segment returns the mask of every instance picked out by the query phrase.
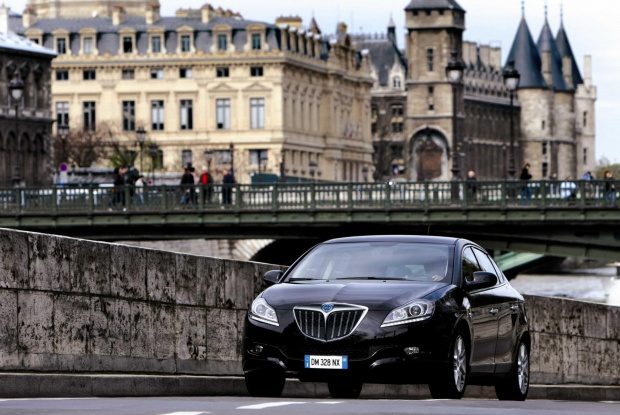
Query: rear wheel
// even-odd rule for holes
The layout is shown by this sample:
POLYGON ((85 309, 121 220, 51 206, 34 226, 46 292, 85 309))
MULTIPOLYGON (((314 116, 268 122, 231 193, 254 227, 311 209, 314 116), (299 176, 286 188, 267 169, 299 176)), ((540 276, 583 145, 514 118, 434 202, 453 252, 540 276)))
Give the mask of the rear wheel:
POLYGON ((336 379, 328 382, 328 387, 331 397, 335 399, 357 399, 362 391, 363 382, 352 379, 346 379, 336 379))
POLYGON ((499 400, 503 400, 524 401, 527 397, 529 390, 530 362, 529 359, 529 350, 526 344, 522 341, 521 341, 518 348, 516 361, 507 378, 501 380, 495 385, 496 395, 499 400))
POLYGON ((253 397, 277 397, 281 396, 285 383, 285 378, 284 373, 271 370, 260 369, 249 372, 245 374, 245 381, 249 394, 253 397))
POLYGON ((461 399, 464 393, 467 381, 468 367, 468 347, 466 343, 464 334, 460 330, 455 333, 451 346, 450 362, 446 367, 441 369, 434 380, 429 385, 431 396, 435 399, 461 399))

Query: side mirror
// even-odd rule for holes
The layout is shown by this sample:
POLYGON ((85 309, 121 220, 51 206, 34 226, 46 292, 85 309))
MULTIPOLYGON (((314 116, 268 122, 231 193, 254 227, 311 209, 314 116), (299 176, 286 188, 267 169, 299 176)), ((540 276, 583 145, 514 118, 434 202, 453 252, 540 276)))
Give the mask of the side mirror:
POLYGON ((473 273, 473 281, 465 283, 465 291, 472 291, 491 287, 497 285, 498 279, 496 275, 492 273, 483 271, 478 271, 473 273))
POLYGON ((266 272, 264 275, 264 279, 266 283, 268 286, 273 285, 278 283, 280 279, 284 272, 280 270, 273 270, 266 272))

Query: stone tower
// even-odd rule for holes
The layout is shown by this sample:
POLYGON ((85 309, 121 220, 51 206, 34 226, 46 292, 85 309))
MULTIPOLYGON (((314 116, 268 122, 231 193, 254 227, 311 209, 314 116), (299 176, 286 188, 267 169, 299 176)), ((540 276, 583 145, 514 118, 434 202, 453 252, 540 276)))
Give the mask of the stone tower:
MULTIPOLYGON (((465 28, 465 10, 454 0, 413 0, 406 8, 406 48, 408 59, 408 80, 406 140, 403 151, 407 161, 407 170, 408 180, 450 180, 451 156, 453 145, 453 97, 452 86, 446 78, 445 68, 451 57, 451 52, 456 49, 460 59, 462 51, 462 35, 465 28)), ((462 126, 463 110, 463 100, 462 87, 457 92, 457 112, 461 121, 456 124, 462 126)))

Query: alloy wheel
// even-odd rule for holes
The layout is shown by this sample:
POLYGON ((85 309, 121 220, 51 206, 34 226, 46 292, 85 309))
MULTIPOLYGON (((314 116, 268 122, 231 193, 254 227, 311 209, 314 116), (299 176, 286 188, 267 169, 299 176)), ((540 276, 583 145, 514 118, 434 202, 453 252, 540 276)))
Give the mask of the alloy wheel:
POLYGON ((525 344, 521 343, 518 354, 517 365, 517 376, 518 380, 519 388, 522 394, 524 394, 527 392, 529 383, 529 355, 525 344))
POLYGON ((456 339, 454 344, 453 363, 453 370, 455 386, 458 392, 462 392, 465 387, 467 366, 466 368, 466 350, 465 346, 464 341, 461 335, 458 335, 456 339))

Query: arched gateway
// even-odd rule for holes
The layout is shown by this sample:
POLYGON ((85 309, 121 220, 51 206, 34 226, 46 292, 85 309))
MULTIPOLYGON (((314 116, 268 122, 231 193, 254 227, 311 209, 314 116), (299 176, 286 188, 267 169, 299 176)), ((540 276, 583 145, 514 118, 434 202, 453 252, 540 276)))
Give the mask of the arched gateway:
POLYGON ((448 180, 448 144, 446 138, 440 131, 431 128, 427 128, 417 132, 410 141, 410 153, 412 180, 416 180, 420 181, 427 180, 448 180))

